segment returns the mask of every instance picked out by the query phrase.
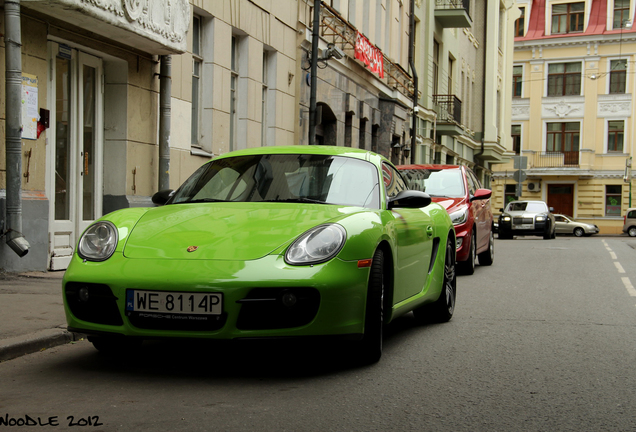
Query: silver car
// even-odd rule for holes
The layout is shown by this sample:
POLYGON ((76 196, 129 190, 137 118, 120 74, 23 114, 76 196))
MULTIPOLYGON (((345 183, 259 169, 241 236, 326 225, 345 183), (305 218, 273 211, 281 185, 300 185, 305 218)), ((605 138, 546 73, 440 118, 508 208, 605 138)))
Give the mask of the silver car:
POLYGON ((579 222, 576 221, 565 215, 555 214, 556 234, 572 234, 577 237, 580 237, 599 233, 599 229, 597 225, 579 222))
POLYGON ((629 208, 627 212, 624 217, 624 225, 622 231, 632 237, 636 237, 636 208, 629 208))

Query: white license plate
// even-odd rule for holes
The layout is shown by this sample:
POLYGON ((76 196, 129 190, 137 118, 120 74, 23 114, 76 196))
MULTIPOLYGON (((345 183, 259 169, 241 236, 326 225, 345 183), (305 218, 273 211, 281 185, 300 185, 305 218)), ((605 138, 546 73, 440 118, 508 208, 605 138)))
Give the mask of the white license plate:
POLYGON ((130 312, 149 312, 178 314, 201 315, 218 315, 222 314, 222 293, 216 293, 169 292, 159 291, 132 290, 127 290, 126 310, 130 312))
POLYGON ((512 229, 532 229, 534 228, 533 225, 529 224, 531 225, 514 225, 513 224, 512 229))

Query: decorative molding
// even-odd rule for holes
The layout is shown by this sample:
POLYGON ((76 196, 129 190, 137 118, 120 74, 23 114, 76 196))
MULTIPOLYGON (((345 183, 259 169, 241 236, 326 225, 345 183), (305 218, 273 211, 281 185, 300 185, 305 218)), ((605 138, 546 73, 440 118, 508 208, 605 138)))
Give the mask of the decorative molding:
POLYGON ((584 112, 584 97, 573 97, 571 98, 562 98, 555 101, 554 98, 544 98, 542 104, 542 117, 545 118, 555 117, 564 118, 569 116, 574 113, 579 113, 582 115, 584 112))

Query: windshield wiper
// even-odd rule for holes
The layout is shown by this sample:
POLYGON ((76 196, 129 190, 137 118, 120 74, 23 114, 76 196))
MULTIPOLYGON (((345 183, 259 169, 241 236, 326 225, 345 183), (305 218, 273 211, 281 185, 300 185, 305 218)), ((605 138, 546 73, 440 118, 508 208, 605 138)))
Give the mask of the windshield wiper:
POLYGON ((214 202, 227 202, 229 201, 219 199, 209 198, 203 198, 199 199, 181 202, 179 203, 195 203, 214 202))
POLYGON ((264 202, 278 202, 299 203, 304 203, 325 204, 330 204, 324 201, 313 199, 305 197, 298 197, 296 198, 279 199, 275 200, 264 200, 264 202))

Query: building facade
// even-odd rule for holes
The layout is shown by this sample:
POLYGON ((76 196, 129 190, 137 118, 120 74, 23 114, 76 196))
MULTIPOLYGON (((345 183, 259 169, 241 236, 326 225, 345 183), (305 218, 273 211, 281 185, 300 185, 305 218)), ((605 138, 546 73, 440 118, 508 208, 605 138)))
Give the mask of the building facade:
POLYGON ((510 145, 508 132, 511 108, 512 32, 517 16, 513 1, 490 0, 486 1, 467 0, 459 1, 448 0, 432 1, 417 0, 415 4, 416 30, 416 50, 415 61, 419 84, 416 146, 413 161, 417 163, 457 164, 468 165, 475 171, 485 187, 490 187, 491 175, 496 166, 507 160, 506 152, 510 145))
POLYGON ((317 144, 346 146, 373 150, 396 162, 405 160, 408 152, 403 152, 411 139, 411 128, 413 101, 413 81, 409 66, 409 19, 412 0, 331 0, 318 3, 311 0, 301 0, 299 4, 298 73, 300 78, 297 96, 297 105, 299 121, 296 131, 298 144, 309 144, 311 97, 310 66, 313 52, 312 47, 314 12, 314 3, 320 6, 317 82, 315 94, 318 115, 315 126, 317 144), (330 47, 340 50, 340 55, 328 55, 330 47))
POLYGON ((515 27, 515 47, 513 71, 513 102, 511 130, 514 154, 510 162, 494 173, 494 197, 497 209, 515 198, 544 200, 556 211, 599 226, 601 233, 621 233, 622 216, 631 204, 632 185, 631 162, 634 149, 634 105, 632 96, 636 84, 633 71, 636 33, 633 29, 634 3, 629 0, 596 0, 574 1, 550 0, 516 0, 521 13, 515 27))

